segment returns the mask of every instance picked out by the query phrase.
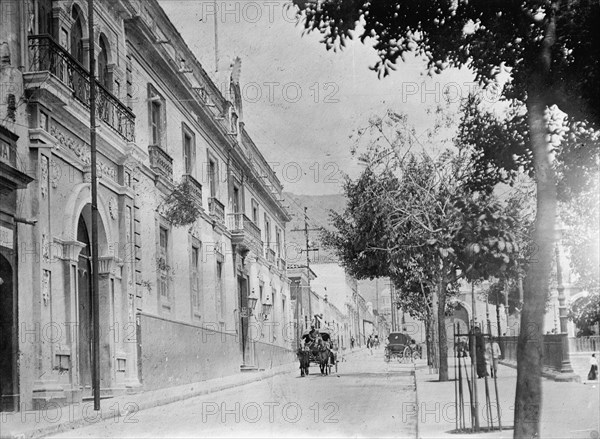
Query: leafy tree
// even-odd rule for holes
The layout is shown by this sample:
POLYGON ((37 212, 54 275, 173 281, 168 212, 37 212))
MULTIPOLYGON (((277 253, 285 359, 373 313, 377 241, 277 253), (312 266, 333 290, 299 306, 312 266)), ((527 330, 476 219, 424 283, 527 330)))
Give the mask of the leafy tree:
MULTIPOLYGON (((468 66, 480 82, 491 83, 502 70, 507 70, 512 78, 503 89, 504 96, 522 102, 528 129, 527 144, 537 185, 537 210, 533 240, 539 251, 539 263, 530 265, 525 284, 521 327, 527 327, 528 331, 521 331, 518 350, 518 370, 515 412, 515 437, 530 437, 539 435, 539 417, 541 405, 541 351, 544 309, 552 261, 557 195, 557 174, 552 165, 551 149, 548 141, 549 125, 545 111, 554 104, 575 120, 589 120, 596 125, 600 120, 600 34, 596 29, 600 16, 600 3, 588 0, 454 0, 367 2, 335 0, 294 0, 306 31, 320 31, 327 49, 341 47, 358 30, 362 42, 371 41, 380 58, 373 69, 384 75, 395 69, 394 63, 411 53, 425 57, 430 75, 450 67, 468 66)), ((584 147, 578 152, 587 153, 584 147)))
POLYGON ((577 286, 588 293, 588 295, 572 303, 569 310, 569 317, 577 326, 579 335, 583 336, 592 334, 591 328, 600 322, 600 258, 598 244, 600 240, 598 225, 600 221, 600 182, 597 178, 590 185, 589 190, 583 191, 570 202, 560 204, 561 218, 566 226, 562 236, 562 242, 568 251, 571 268, 578 277, 576 282, 577 286))
POLYGON ((581 289, 597 293, 600 289, 600 258, 598 244, 600 240, 599 230, 600 218, 600 183, 597 179, 594 185, 587 191, 581 194, 568 203, 561 203, 560 210, 560 216, 565 226, 562 237, 562 243, 568 250, 572 270, 578 275, 577 284, 581 289))
MULTIPOLYGON (((333 232, 324 232, 324 244, 334 248, 343 265, 357 278, 389 276, 401 293, 400 300, 413 315, 430 315, 438 323, 434 326, 439 353, 439 380, 448 380, 447 349, 445 319, 447 299, 457 291, 456 284, 461 277, 473 281, 506 271, 514 262, 510 258, 519 251, 513 233, 514 221, 493 196, 471 192, 465 184, 470 168, 465 155, 445 151, 436 160, 425 154, 403 153, 401 145, 391 142, 385 147, 377 144, 381 135, 361 158, 367 168, 356 181, 347 179, 345 188, 348 204, 344 213, 332 213, 333 232)), ((382 120, 374 120, 376 131, 382 133, 382 120)), ((397 115, 393 120, 405 120, 397 115)))
MULTIPOLYGON (((503 193, 509 215, 516 219, 513 231, 518 248, 515 255, 515 262, 506 271, 499 273, 499 278, 493 278, 491 283, 483 293, 483 299, 496 306, 496 321, 499 336, 505 333, 501 329, 498 305, 505 305, 508 298, 508 310, 510 314, 522 309, 522 280, 525 274, 528 264, 537 262, 535 248, 531 240, 533 225, 534 207, 530 201, 535 197, 529 179, 520 180, 517 186, 503 193)), ((476 188, 481 180, 472 179, 468 184, 476 188)), ((480 175, 481 170, 475 164, 473 175, 480 175)), ((492 186, 496 188, 502 186, 496 183, 492 186)), ((516 174, 514 178, 519 178, 516 174)))
POLYGON ((506 328, 502 328, 500 317, 500 305, 506 306, 506 302, 508 301, 508 309, 509 313, 515 312, 515 310, 520 309, 520 297, 518 281, 510 278, 501 278, 492 282, 485 291, 482 292, 484 298, 491 304, 496 306, 496 322, 498 333, 500 336, 504 334, 506 328))
POLYGON ((600 323, 600 294, 597 292, 591 292, 586 296, 579 299, 572 304, 569 310, 568 316, 576 325, 578 329, 577 336, 588 336, 596 334, 592 329, 594 326, 600 323))

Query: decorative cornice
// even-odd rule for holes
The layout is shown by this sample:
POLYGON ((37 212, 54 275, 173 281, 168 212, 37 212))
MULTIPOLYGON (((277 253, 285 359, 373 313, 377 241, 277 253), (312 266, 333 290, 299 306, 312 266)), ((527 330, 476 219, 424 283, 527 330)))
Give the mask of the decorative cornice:
POLYGON ((34 128, 29 130, 29 139, 31 148, 53 148, 58 141, 55 136, 52 135, 45 130, 41 128, 34 128))
MULTIPOLYGON (((54 124, 51 125, 51 134, 56 140, 56 146, 59 148, 66 149, 65 148, 75 155, 84 165, 91 165, 91 154, 88 145, 83 141, 79 140, 65 132, 65 130, 59 128, 54 124)), ((96 165, 98 176, 100 177, 104 176, 114 181, 118 181, 117 170, 115 166, 112 166, 99 156, 96 165)))
POLYGON ((55 244, 53 247, 55 249, 60 249, 60 254, 52 255, 53 258, 56 257, 63 260, 73 262, 78 262, 79 255, 81 250, 87 245, 83 243, 75 240, 63 240, 57 237, 54 237, 53 240, 55 244))
POLYGON ((118 258, 114 256, 103 256, 99 258, 99 264, 98 271, 99 275, 112 275, 116 277, 120 277, 120 271, 118 268, 122 265, 122 261, 118 258))

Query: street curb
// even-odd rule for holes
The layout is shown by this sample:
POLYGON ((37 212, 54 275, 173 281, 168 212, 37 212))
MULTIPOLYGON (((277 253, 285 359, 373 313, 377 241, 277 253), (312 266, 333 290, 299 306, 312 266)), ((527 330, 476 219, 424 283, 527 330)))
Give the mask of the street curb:
MULTIPOLYGON (((137 408, 133 411, 124 407, 129 404, 125 403, 123 408, 119 407, 119 410, 102 410, 98 413, 94 412, 93 422, 82 417, 36 428, 17 433, 10 432, 6 433, 2 431, 4 427, 9 427, 0 421, 0 439, 33 439, 85 427, 103 421, 125 417, 139 411, 162 406, 192 398, 247 385, 255 382, 264 380, 285 373, 289 373, 297 369, 296 361, 269 370, 261 371, 256 374, 242 372, 238 375, 232 375, 222 378, 244 375, 248 376, 229 383, 208 383, 212 381, 218 381, 219 379, 210 380, 186 384, 180 387, 195 389, 187 391, 183 390, 179 393, 147 400, 138 400, 135 404, 137 408)), ((365 350, 359 348, 345 354, 346 359, 365 350)), ((142 392, 130 395, 133 398, 142 396, 147 392, 142 392)), ((169 388, 157 390, 169 391, 169 388)), ((14 415, 21 417, 21 412, 14 415)))
MULTIPOLYGON (((252 375, 233 383, 218 384, 211 385, 202 389, 202 385, 208 381, 187 384, 193 388, 197 385, 201 387, 200 389, 187 392, 183 392, 175 395, 137 403, 137 411, 149 409, 200 396, 250 384, 255 382, 264 380, 285 373, 289 373, 297 367, 295 362, 279 367, 276 371, 271 370, 258 372, 258 375, 252 375)), ((89 421, 83 417, 76 419, 57 423, 38 428, 35 427, 28 431, 16 433, 8 432, 8 435, 0 431, 0 439, 31 439, 38 438, 87 426, 96 424, 98 422, 123 417, 131 414, 131 410, 120 409, 117 411, 112 409, 108 411, 101 411, 94 415, 94 421, 89 421)), ((133 396, 143 395, 145 392, 141 392, 133 396)))
MULTIPOLYGON (((560 372, 553 371, 546 368, 542 368, 542 377, 551 380, 558 382, 579 382, 579 383, 583 381, 580 376, 574 373, 570 374, 563 374, 560 372)), ((504 360, 499 360, 499 363, 505 366, 509 367, 513 369, 517 369, 517 365, 516 363, 504 360)))

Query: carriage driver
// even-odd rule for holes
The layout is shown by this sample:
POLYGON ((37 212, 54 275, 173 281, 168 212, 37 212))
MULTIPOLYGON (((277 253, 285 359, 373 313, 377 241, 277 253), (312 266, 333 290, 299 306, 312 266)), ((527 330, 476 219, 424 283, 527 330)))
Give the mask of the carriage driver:
POLYGON ((319 338, 320 340, 320 335, 318 330, 313 326, 311 326, 311 330, 308 334, 308 338, 307 347, 311 347, 318 343, 319 338))

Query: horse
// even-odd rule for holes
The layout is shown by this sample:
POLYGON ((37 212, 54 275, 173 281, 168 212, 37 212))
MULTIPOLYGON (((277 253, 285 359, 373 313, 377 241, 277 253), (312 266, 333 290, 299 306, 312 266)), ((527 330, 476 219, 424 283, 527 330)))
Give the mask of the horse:
POLYGON ((310 357, 310 353, 309 351, 302 348, 299 348, 297 352, 297 356, 299 360, 300 364, 301 377, 305 377, 304 376, 309 374, 310 357))
POLYGON ((318 343, 315 347, 316 348, 313 352, 315 357, 319 364, 321 374, 325 375, 329 375, 329 363, 331 352, 329 348, 328 343, 320 339, 318 343))

